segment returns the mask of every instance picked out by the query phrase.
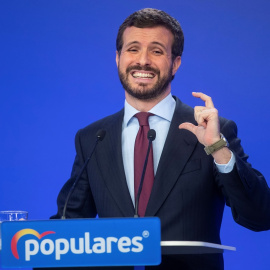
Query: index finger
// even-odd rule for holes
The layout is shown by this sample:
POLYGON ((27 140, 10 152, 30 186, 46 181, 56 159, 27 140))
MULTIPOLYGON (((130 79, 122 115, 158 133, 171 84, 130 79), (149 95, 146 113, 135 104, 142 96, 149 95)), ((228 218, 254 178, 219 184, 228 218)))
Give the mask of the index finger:
POLYGON ((214 108, 214 105, 211 97, 203 93, 199 92, 192 92, 192 95, 195 97, 199 98, 205 102, 205 106, 209 108, 214 108))

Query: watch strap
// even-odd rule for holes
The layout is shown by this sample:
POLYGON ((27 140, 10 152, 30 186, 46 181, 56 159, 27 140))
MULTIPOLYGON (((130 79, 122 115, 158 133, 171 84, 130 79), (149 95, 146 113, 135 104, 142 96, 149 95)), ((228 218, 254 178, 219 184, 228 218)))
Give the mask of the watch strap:
POLYGON ((228 147, 229 145, 226 139, 223 134, 220 134, 221 137, 220 140, 213 144, 209 146, 206 146, 204 149, 207 155, 213 154, 215 152, 223 148, 224 147, 228 147))

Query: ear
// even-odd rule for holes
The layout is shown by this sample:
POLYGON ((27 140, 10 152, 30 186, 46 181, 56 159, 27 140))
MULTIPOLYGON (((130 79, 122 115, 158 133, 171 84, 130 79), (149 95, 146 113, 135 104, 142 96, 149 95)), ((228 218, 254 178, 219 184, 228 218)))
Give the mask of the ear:
POLYGON ((177 56, 174 60, 173 64, 172 75, 176 75, 175 74, 180 66, 181 64, 181 57, 179 56, 177 56))
POLYGON ((119 62, 120 58, 119 60, 120 57, 118 51, 116 51, 116 64, 118 68, 119 62))

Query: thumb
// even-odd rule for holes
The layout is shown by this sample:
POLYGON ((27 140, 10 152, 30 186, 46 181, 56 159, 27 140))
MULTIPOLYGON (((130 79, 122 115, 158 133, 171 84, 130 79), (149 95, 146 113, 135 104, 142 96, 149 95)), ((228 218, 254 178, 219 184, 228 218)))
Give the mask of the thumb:
POLYGON ((195 125, 191 123, 186 122, 184 123, 183 123, 179 125, 179 129, 185 129, 193 133, 194 135, 195 133, 195 129, 196 131, 197 126, 195 126, 195 125))

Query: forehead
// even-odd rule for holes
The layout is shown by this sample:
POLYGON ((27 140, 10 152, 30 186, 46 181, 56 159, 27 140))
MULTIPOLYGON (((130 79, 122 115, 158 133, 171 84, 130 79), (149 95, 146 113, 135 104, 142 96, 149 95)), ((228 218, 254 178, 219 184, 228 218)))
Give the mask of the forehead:
POLYGON ((171 48, 174 39, 173 35, 170 30, 162 26, 153 27, 149 28, 138 28, 133 26, 131 27, 126 28, 123 34, 123 47, 127 46, 132 43, 138 43, 144 45, 148 45, 152 43, 157 43, 157 42, 162 44, 166 47, 171 48))

